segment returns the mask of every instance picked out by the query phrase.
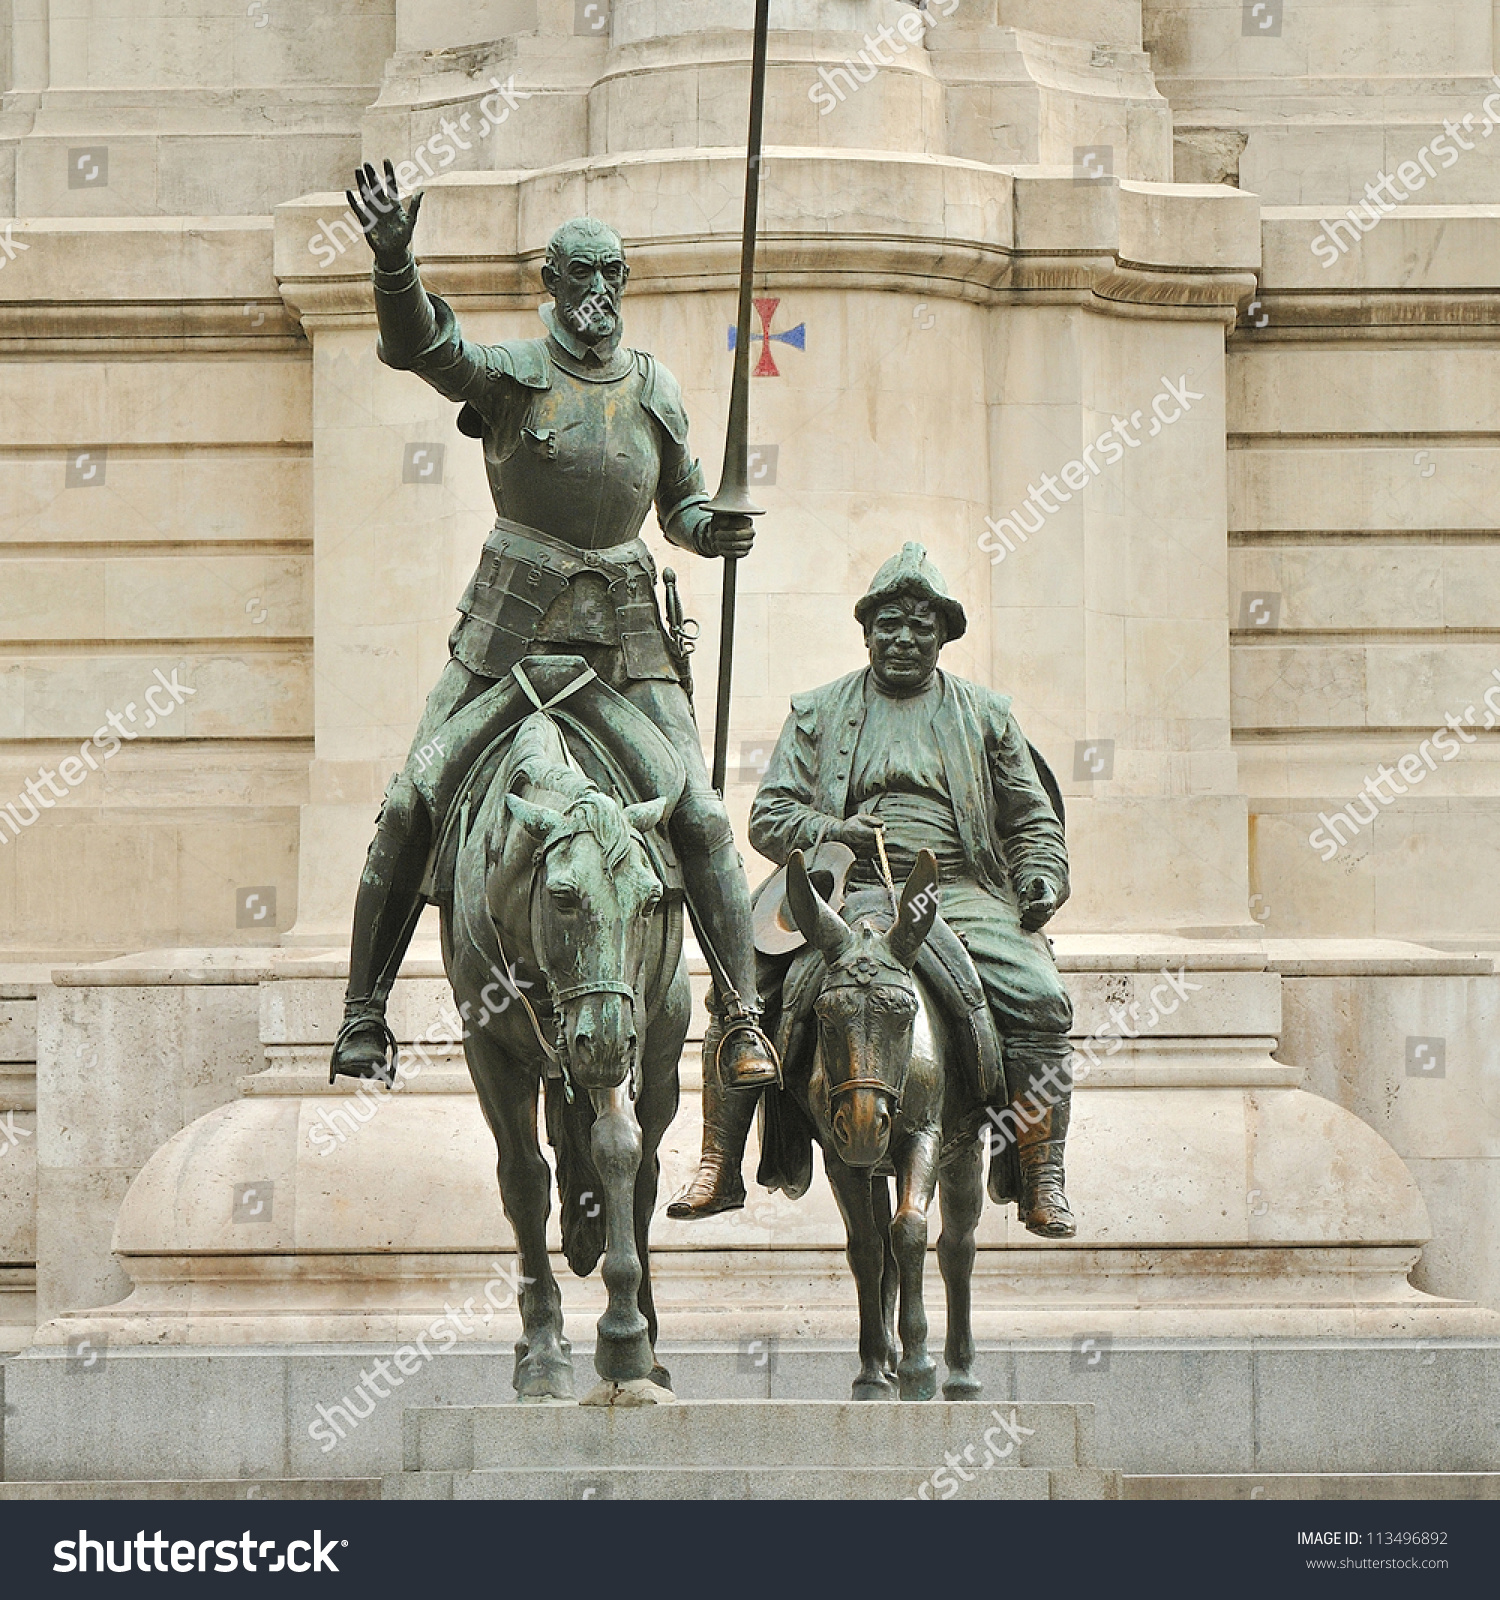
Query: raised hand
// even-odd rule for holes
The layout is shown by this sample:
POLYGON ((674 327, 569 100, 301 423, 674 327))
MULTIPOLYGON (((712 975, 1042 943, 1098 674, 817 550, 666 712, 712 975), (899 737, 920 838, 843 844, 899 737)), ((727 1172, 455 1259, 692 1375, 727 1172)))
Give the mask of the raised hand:
POLYGON ((389 269, 398 268, 406 260, 423 195, 420 191, 411 197, 409 210, 402 208, 392 162, 388 159, 384 162, 385 176, 383 181, 369 163, 356 170, 355 179, 358 194, 345 190, 351 211, 360 222, 378 264, 389 269))

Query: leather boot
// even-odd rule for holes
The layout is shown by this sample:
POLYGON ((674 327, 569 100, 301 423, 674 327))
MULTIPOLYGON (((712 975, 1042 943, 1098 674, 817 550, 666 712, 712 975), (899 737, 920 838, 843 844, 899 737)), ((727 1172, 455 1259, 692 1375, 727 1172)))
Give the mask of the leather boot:
POLYGON ((709 960, 714 976, 714 1007, 723 1020, 712 1056, 705 1038, 705 1082, 708 1062, 715 1061, 720 1081, 729 1090, 749 1090, 779 1082, 780 1074, 775 1048, 761 1028, 750 903, 742 862, 732 839, 708 852, 694 855, 679 849, 688 903, 701 940, 713 948, 709 960))
POLYGON ((1075 1237, 1076 1224, 1064 1190, 1064 1146, 1070 1118, 1070 1093, 1048 1106, 1036 1120, 1017 1127, 1016 1147, 1020 1171, 1020 1195, 1017 1206, 1018 1214, 1027 1230, 1044 1238, 1061 1239, 1075 1237))
POLYGON ((699 1172, 666 1209, 669 1219, 691 1220, 745 1207, 746 1193, 742 1175, 742 1163, 750 1125, 760 1096, 756 1089, 724 1089, 713 1064, 722 1035, 722 1024, 712 1014, 704 1039, 703 1070, 703 1141, 699 1172))
POLYGON ((425 827, 403 826, 411 820, 387 800, 357 893, 344 1021, 333 1047, 329 1081, 340 1075, 381 1081, 388 1087, 394 1084, 399 1057, 397 1043, 385 1020, 386 1003, 425 902, 420 891, 428 850, 425 827))

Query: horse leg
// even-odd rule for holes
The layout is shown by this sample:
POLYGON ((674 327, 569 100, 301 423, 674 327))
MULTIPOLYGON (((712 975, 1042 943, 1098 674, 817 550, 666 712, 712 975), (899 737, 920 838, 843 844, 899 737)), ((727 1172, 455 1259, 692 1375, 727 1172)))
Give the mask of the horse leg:
POLYGON ((884 1262, 882 1278, 882 1306, 886 1343, 885 1372, 894 1383, 896 1377, 896 1341, 895 1324, 899 1285, 899 1271, 891 1240, 892 1203, 889 1180, 876 1175, 872 1180, 872 1193, 875 1224, 884 1242, 884 1262))
POLYGON ((935 1127, 913 1134, 903 1160, 898 1163, 899 1200, 891 1225, 891 1238, 900 1274, 899 1329, 903 1354, 897 1368, 901 1400, 923 1401, 933 1399, 937 1389, 936 1367, 927 1350, 928 1325, 923 1298, 923 1279, 928 1236, 927 1214, 935 1188, 940 1134, 935 1127))
POLYGON ((855 1279, 859 1309, 859 1351, 861 1368, 852 1388, 853 1400, 889 1400, 895 1398, 896 1387, 886 1373, 890 1353, 884 1313, 883 1280, 886 1244, 877 1225, 871 1187, 873 1179, 868 1171, 848 1168, 836 1156, 825 1159, 825 1168, 845 1223, 848 1241, 847 1258, 855 1279))
POLYGON ((654 1365, 647 1321, 638 1304, 643 1265, 638 1251, 635 1209, 636 1184, 642 1157, 642 1137, 627 1083, 612 1088, 590 1091, 597 1115, 592 1129, 592 1154, 604 1188, 606 1242, 601 1271, 609 1302, 597 1325, 595 1368, 605 1383, 621 1384, 649 1378, 654 1365))
POLYGON ((658 1154, 660 1142, 676 1113, 679 1098, 677 1069, 690 1008, 690 992, 684 983, 674 984, 666 1003, 666 1016, 652 1019, 642 1057, 642 1092, 636 1108, 641 1128, 642 1154, 636 1178, 634 1215, 636 1247, 642 1271, 637 1303, 647 1325, 647 1335, 653 1354, 651 1381, 664 1389, 671 1390, 671 1376, 654 1356, 659 1324, 653 1294, 648 1235, 657 1200, 660 1169, 658 1154))
POLYGON ((976 1399, 983 1385, 971 1373, 975 1354, 971 1313, 971 1285, 975 1253, 975 1233, 983 1202, 983 1142, 976 1140, 939 1172, 938 1187, 942 1228, 937 1247, 938 1260, 944 1283, 947 1309, 947 1331, 944 1354, 949 1376, 943 1385, 943 1398, 951 1400, 976 1399))
POLYGON ((515 1235, 520 1266, 525 1282, 519 1299, 524 1332, 517 1344, 513 1385, 520 1400, 571 1399, 573 1395, 570 1346, 564 1337, 560 1289, 552 1271, 546 1243, 546 1226, 551 1204, 551 1173, 540 1151, 537 1133, 538 1080, 526 1072, 505 1066, 497 1048, 480 1033, 464 1043, 481 1104, 497 1142, 498 1175, 503 1207, 515 1235))

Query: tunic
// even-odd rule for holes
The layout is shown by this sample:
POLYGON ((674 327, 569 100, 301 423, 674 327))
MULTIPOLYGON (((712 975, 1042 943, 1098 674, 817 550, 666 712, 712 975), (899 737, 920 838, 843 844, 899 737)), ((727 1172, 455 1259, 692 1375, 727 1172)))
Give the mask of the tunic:
MULTIPOLYGON (((862 811, 885 819, 887 850, 899 886, 923 846, 934 850, 940 865, 939 912, 967 945, 1002 1037, 1067 1034, 1073 1009, 1044 934, 1023 931, 1013 881, 1041 875, 1066 899, 1069 884, 1063 828, 1037 774, 1027 745, 1009 712, 1009 698, 940 671, 928 692, 907 698, 885 694, 866 670, 795 699, 750 813, 750 839, 762 854, 782 865, 795 848, 809 849, 837 821, 862 811)), ((879 864, 861 859, 851 874, 851 882, 878 882, 879 864)))

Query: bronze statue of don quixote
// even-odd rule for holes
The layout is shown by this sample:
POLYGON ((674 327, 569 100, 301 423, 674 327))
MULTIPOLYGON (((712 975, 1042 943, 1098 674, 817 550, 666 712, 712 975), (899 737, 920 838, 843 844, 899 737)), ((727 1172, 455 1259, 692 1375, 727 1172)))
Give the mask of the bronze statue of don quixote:
POLYGON ((497 513, 403 771, 389 784, 356 899, 348 992, 330 1073, 394 1082, 397 1051, 384 1008, 424 903, 441 907, 444 963, 466 1029, 466 1061, 498 1149, 500 1190, 524 1281, 513 1387, 523 1402, 573 1398, 571 1355, 545 1239, 553 1178, 539 1146, 539 1114, 555 1153, 564 1256, 580 1276, 600 1265, 609 1300, 597 1328, 593 1405, 670 1401, 670 1377, 658 1361, 649 1250, 662 1138, 678 1109, 678 1066, 690 1018, 683 915, 690 916, 713 977, 703 1063, 704 1133, 700 1170, 667 1212, 685 1222, 743 1206, 742 1162, 750 1122, 762 1105, 760 1182, 798 1198, 810 1187, 815 1143, 845 1222, 859 1309, 858 1399, 930 1400, 938 1390, 922 1294, 931 1206, 941 1211, 938 1257, 947 1297, 946 1398, 977 1395, 969 1294, 989 1146, 988 1193, 1044 1238, 1075 1232, 1063 1185, 1071 1009, 1042 928, 1069 893, 1062 801, 1049 769, 1016 728, 1007 697, 940 671, 939 651, 966 628, 966 615, 919 544, 909 543, 879 570, 857 608, 870 667, 796 698, 750 816, 752 844, 781 868, 752 899, 723 799, 738 562, 752 550, 756 508, 747 495, 749 356, 769 0, 757 0, 739 309, 724 475, 712 500, 691 451, 679 385, 659 359, 622 344, 621 298, 630 272, 620 236, 592 217, 563 223, 546 248, 542 338, 488 346, 465 341, 450 306, 424 289, 411 248, 422 196, 400 197, 392 168, 362 167, 349 198, 372 246, 380 357, 459 403, 458 428, 481 443, 497 513), (725 563, 713 772, 704 761, 691 697, 691 636, 668 568, 664 625, 653 558, 639 533, 653 504, 669 544, 725 563))

